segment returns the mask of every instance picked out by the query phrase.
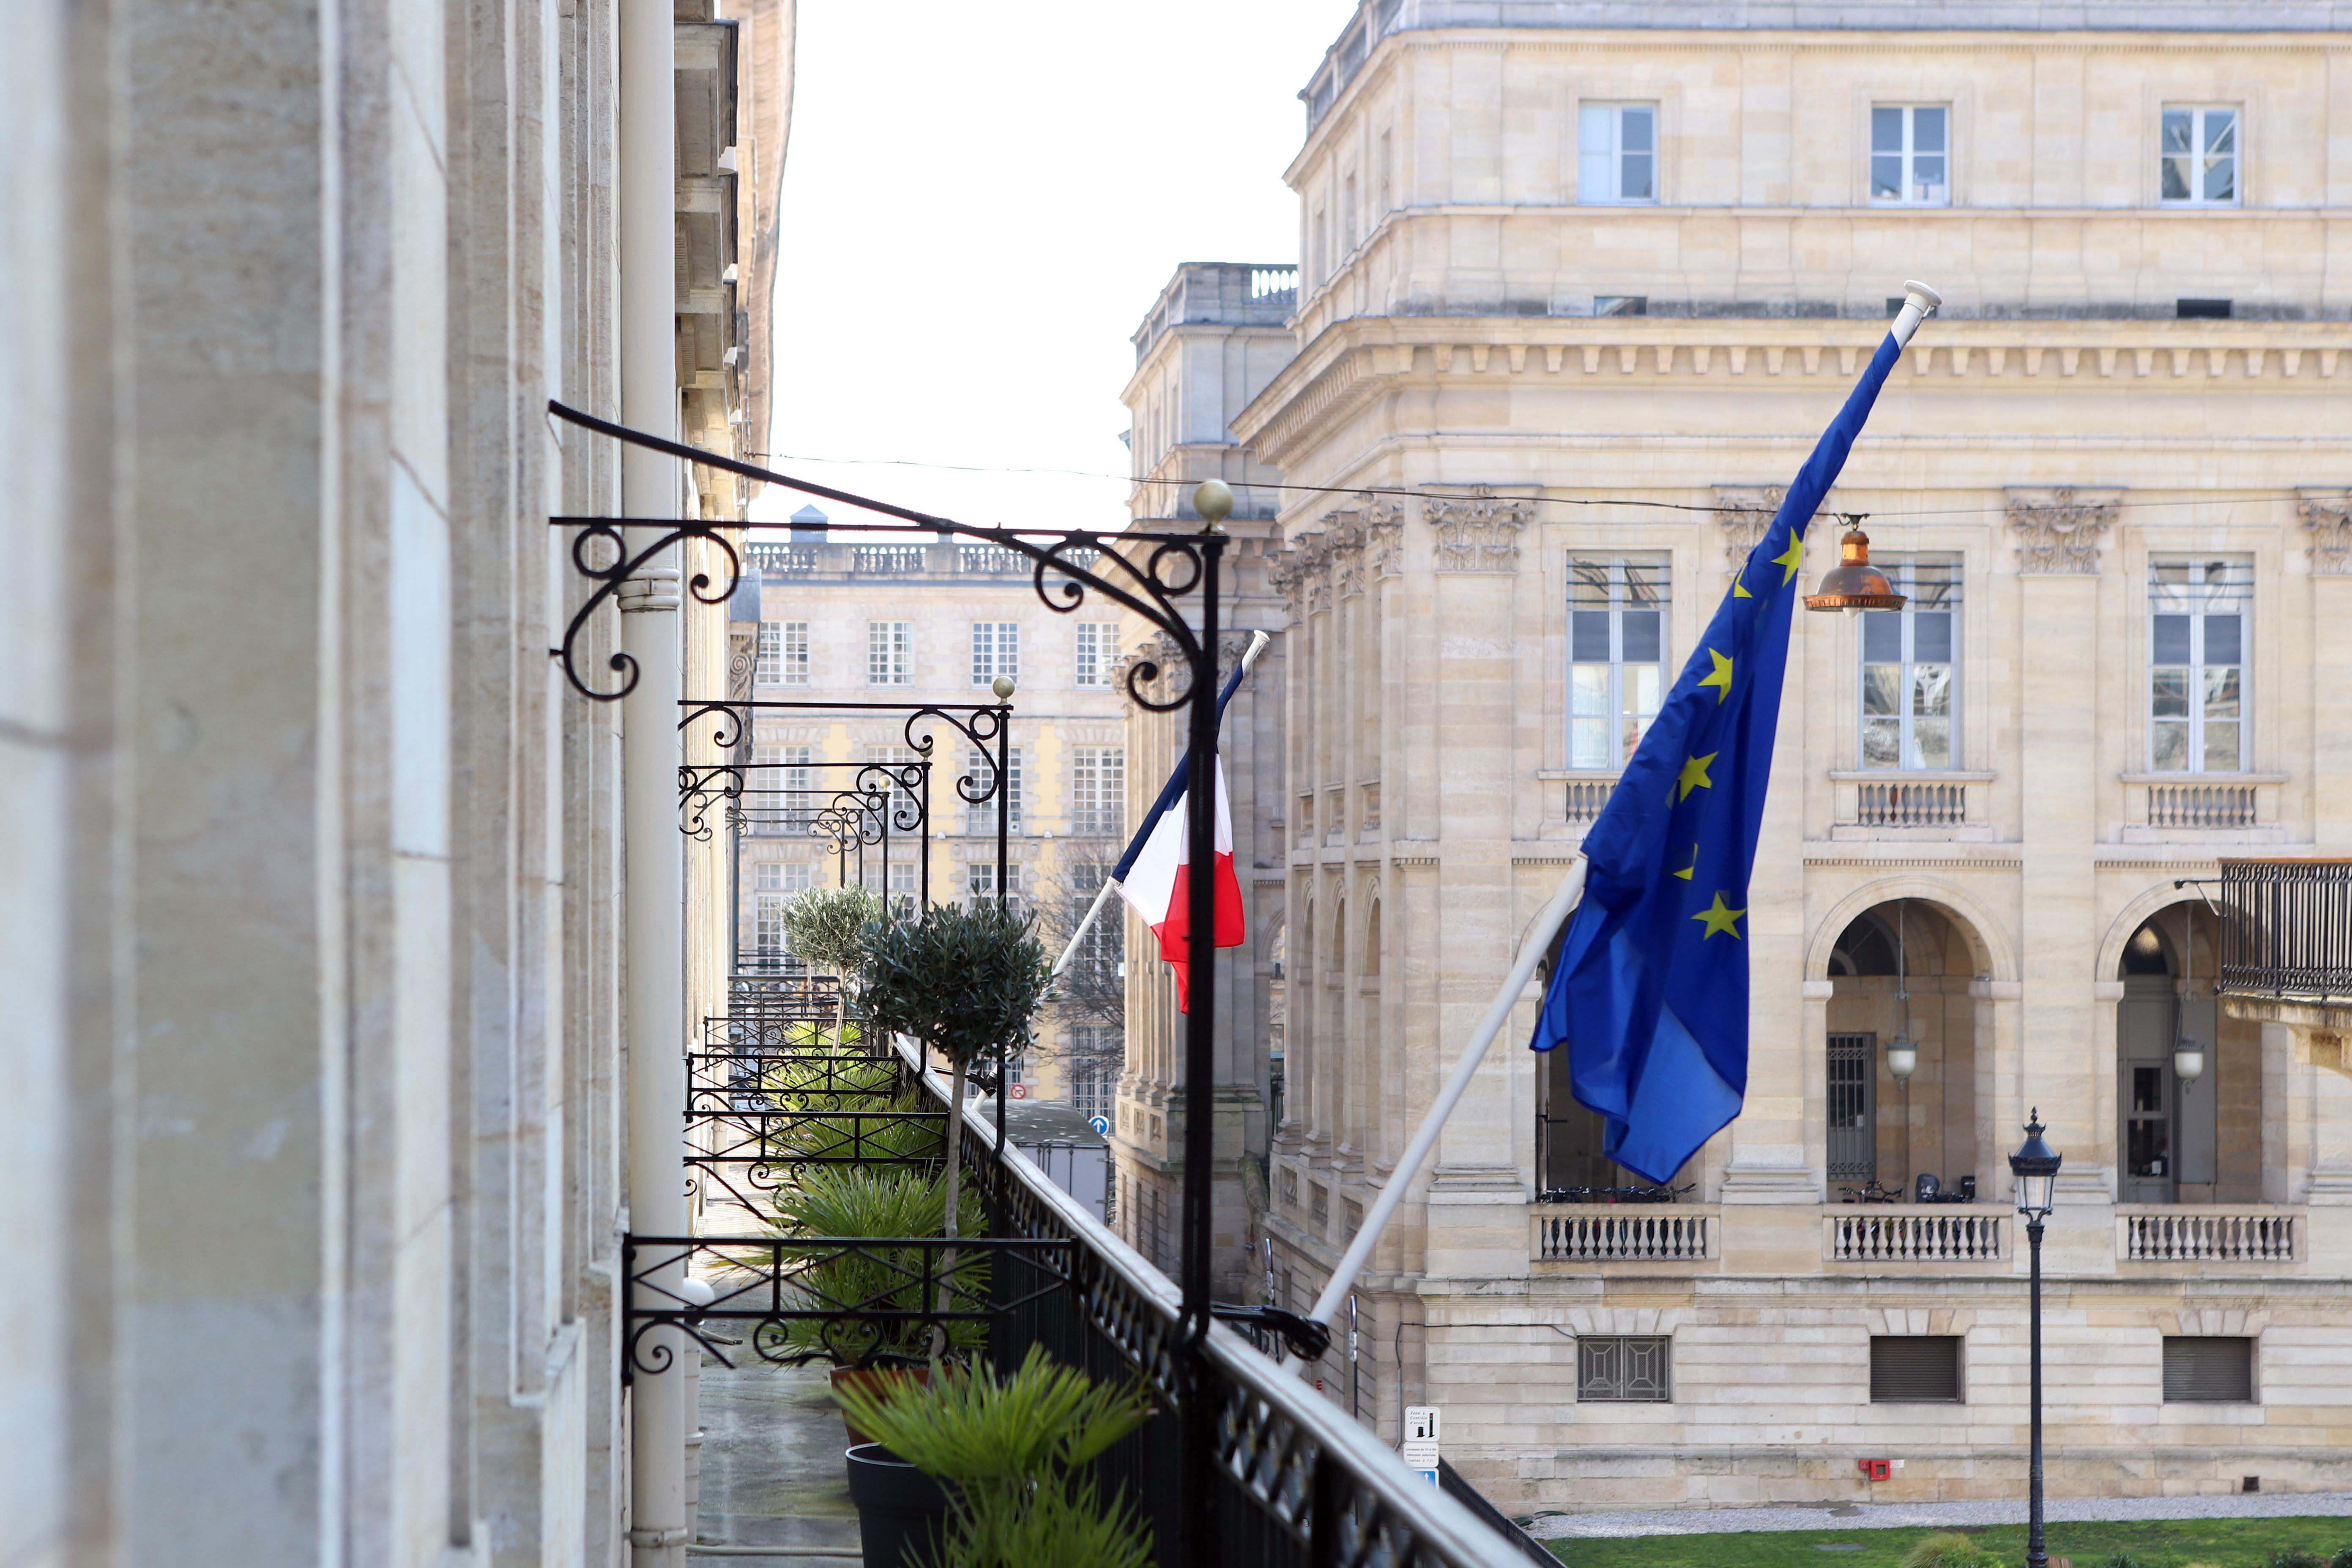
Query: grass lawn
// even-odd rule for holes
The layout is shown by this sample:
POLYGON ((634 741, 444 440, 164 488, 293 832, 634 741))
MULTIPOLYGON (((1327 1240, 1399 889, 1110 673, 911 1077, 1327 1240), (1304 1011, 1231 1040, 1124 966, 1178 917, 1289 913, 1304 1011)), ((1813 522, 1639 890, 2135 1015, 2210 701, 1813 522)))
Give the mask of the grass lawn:
MULTIPOLYGON (((2142 1568, 2267 1568, 2275 1551, 2302 1551, 2326 1560, 2352 1544, 2352 1517, 2053 1523, 2045 1528, 2051 1559, 2071 1558, 2074 1568, 2101 1568, 2114 1553, 2126 1552, 2142 1568)), ((1914 1542, 1937 1530, 1892 1528, 1845 1531, 1748 1531, 1678 1536, 1556 1540, 1544 1543, 1570 1568, 1895 1568, 1914 1542)), ((2023 1563, 2026 1531, 2020 1525, 1963 1530, 1983 1548, 2013 1563, 2023 1563)))

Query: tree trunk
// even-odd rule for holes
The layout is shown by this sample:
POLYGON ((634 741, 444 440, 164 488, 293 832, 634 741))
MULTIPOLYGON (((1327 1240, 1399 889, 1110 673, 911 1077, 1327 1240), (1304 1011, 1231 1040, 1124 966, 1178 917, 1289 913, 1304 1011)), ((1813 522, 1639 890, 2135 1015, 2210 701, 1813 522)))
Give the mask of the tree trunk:
MULTIPOLYGON (((952 1064, 950 1095, 945 1135, 944 1218, 943 1236, 951 1242, 959 1235, 961 1115, 966 1085, 966 1063, 959 1058, 952 1064)), ((951 1246, 943 1250, 938 1311, 944 1313, 950 1310, 952 1276, 956 1266, 956 1251, 951 1246)))

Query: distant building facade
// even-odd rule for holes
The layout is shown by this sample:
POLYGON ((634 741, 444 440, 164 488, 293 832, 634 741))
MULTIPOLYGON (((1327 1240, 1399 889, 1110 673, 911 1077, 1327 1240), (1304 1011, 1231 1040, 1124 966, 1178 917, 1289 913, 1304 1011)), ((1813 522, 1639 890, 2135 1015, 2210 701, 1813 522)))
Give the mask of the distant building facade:
POLYGON ((2199 890, 2225 858, 2352 854, 2352 717, 2337 679, 2352 615, 2352 286, 2330 239, 2349 215, 2342 24, 2327 5, 1805 6, 1584 4, 1370 0, 1307 88, 1308 135, 1293 163, 1305 261, 1289 363, 1230 424, 1246 450, 1289 482, 1277 512, 1286 689, 1285 785, 1257 828, 1285 830, 1286 1097, 1269 1162, 1278 1294, 1303 1307, 1328 1276, 1794 470, 1853 383, 1909 276, 1944 291, 1808 542, 1804 584, 1835 559, 1838 512, 1857 512, 1910 604, 1900 615, 1798 617, 1761 849, 1740 926, 1754 979, 1746 1111, 1682 1171, 1673 1204, 1604 1201, 1638 1180, 1610 1164, 1558 1058, 1530 1056, 1531 988, 1361 1282, 1361 1414, 1392 1436, 1403 1404, 1442 1406, 1449 1457, 1507 1508, 2016 1495, 2026 1444, 2024 1258, 2003 1159, 2036 1106, 2066 1159, 2046 1255, 2052 1487, 2061 1494, 2334 1488, 2352 1479, 2352 1082, 2337 1037, 2288 1014, 2216 1005, 2216 923, 2199 890), (1860 1458, 1903 1460, 1889 1481, 1864 1480, 1860 1458), (1977 1202, 1919 1204, 1924 1178, 1977 1202))

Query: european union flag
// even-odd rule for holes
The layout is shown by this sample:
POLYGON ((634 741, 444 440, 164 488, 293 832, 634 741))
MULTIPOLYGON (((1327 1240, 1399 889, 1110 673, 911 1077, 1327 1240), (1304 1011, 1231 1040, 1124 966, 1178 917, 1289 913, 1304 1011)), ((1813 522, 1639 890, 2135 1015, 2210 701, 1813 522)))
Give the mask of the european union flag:
POLYGON ((1902 348, 1891 332, 1790 489, 1776 517, 1745 563, 1582 846, 1588 874, 1550 982, 1531 1047, 1569 1047, 1574 1097, 1607 1118, 1606 1155, 1653 1182, 1663 1183, 1740 1110, 1747 1079, 1748 1005, 1748 889, 1771 763, 1804 531, 1838 474, 1902 348))

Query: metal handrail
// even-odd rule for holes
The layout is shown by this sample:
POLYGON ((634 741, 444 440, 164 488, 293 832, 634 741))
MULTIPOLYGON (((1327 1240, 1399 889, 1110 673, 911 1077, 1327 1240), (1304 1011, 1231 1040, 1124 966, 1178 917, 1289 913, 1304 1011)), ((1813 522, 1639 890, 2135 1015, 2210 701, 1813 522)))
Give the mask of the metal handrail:
POLYGON ((2225 859, 2221 862, 2221 950, 2219 989, 2225 993, 2255 997, 2326 999, 2352 996, 2352 860, 2301 861, 2225 859))

